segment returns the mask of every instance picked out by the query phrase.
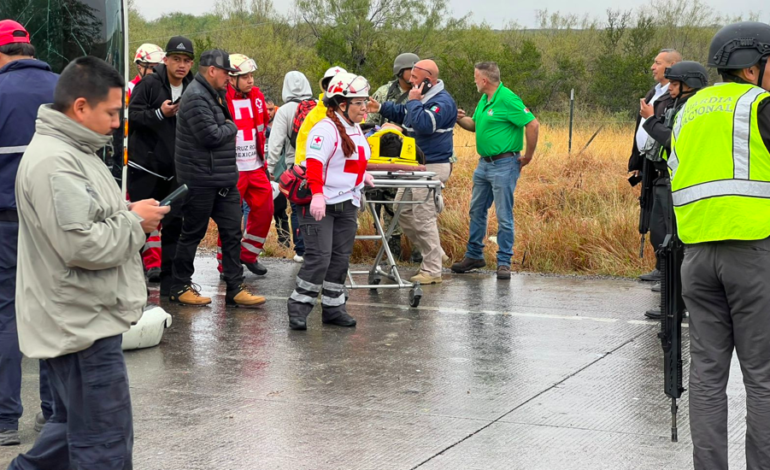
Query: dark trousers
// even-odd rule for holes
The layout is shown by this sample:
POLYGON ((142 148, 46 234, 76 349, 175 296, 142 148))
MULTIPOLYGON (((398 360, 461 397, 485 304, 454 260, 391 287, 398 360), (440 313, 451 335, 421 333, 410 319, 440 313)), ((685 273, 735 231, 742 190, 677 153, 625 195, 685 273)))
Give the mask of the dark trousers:
POLYGON ((690 424, 693 446, 694 466, 695 470, 726 470, 728 466, 728 401, 727 388, 733 351, 737 353, 742 372, 746 395, 746 427, 745 450, 747 470, 770 470, 770 327, 770 238, 765 240, 712 242, 686 246, 682 270, 683 299, 690 314, 689 327, 691 361, 689 387, 690 424))
POLYGON ((289 224, 289 216, 287 212, 288 202, 286 198, 283 194, 279 194, 274 200, 274 213, 273 215, 275 223, 275 227, 278 238, 278 243, 289 248, 291 235, 289 224))
MULTIPOLYGON (((171 210, 163 219, 161 233, 161 284, 170 286, 172 277, 173 263, 182 229, 182 202, 178 201, 171 205, 171 210)), ((128 193, 131 200, 136 201, 147 199, 154 199, 161 201, 179 187, 175 179, 167 181, 140 170, 128 168, 128 193)))
MULTIPOLYGON (((650 242, 656 252, 663 243, 666 235, 669 231, 671 223, 670 217, 671 205, 671 194, 670 179, 667 177, 660 177, 653 181, 653 205, 650 218, 650 242)), ((660 257, 656 255, 656 269, 661 269, 662 261, 660 257)))
POLYGON ((292 233, 295 253, 300 256, 304 256, 306 251, 303 235, 301 229, 300 215, 301 207, 293 203, 290 203, 291 211, 291 217, 292 233))
POLYGON ((122 335, 97 340, 92 346, 82 351, 47 360, 55 405, 55 413, 43 428, 33 447, 25 454, 20 455, 9 465, 8 470, 131 470, 133 441, 132 413, 127 372, 121 347, 122 335))
POLYGON ((181 234, 177 247, 173 265, 173 277, 172 292, 178 292, 191 283, 194 272, 194 261, 197 249, 207 230, 210 217, 217 224, 222 245, 222 256, 223 274, 229 291, 235 291, 244 281, 243 268, 240 260, 242 232, 241 227, 242 212, 241 207, 241 197, 237 187, 227 188, 190 188, 182 209, 183 221, 181 234))
POLYGON ((357 208, 349 201, 336 205, 327 205, 325 218, 318 222, 310 215, 309 206, 299 206, 300 225, 305 243, 304 263, 297 276, 296 288, 288 300, 289 317, 307 318, 315 305, 319 292, 322 296, 322 308, 323 320, 333 320, 346 312, 344 286, 357 229, 357 208))
MULTIPOLYGON (((22 367, 22 354, 19 348, 15 309, 16 274, 17 256, 18 222, 0 221, 0 429, 18 430, 18 422, 23 412, 21 397, 22 367)), ((41 408, 46 418, 50 417, 52 413, 52 400, 47 378, 47 369, 41 360, 40 371, 40 388, 41 408)))

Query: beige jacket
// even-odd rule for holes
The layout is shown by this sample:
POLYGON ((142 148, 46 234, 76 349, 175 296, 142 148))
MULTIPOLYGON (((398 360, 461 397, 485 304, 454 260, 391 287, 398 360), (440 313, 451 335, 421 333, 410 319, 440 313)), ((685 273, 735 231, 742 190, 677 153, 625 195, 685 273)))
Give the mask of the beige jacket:
POLYGON ((118 187, 106 166, 95 152, 107 144, 112 137, 98 134, 78 124, 63 114, 45 105, 40 107, 34 136, 21 160, 16 181, 16 193, 19 221, 16 309, 20 349, 26 356, 34 358, 51 358, 84 350, 100 339, 122 334, 140 317, 147 298, 140 253, 145 238, 138 215, 129 211, 118 187))

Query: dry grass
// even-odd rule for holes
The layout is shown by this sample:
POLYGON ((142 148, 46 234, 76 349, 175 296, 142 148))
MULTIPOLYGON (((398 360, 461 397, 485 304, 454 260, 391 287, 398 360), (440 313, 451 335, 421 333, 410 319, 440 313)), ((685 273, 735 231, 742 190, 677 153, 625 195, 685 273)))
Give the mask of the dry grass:
MULTIPOLYGON (((584 153, 578 154, 596 129, 575 130, 572 155, 567 152, 568 130, 542 125, 539 146, 534 161, 522 171, 515 194, 515 268, 532 272, 632 276, 651 268, 654 256, 648 242, 643 261, 638 256, 639 245, 638 222, 638 189, 631 189, 625 178, 628 153, 633 129, 628 127, 604 128, 584 153)), ((462 259, 469 230, 468 210, 472 191, 472 174, 476 166, 475 135, 459 130, 454 134, 458 161, 445 191, 446 208, 439 221, 443 247, 452 260, 462 259)), ((356 242, 352 261, 367 262, 376 254, 372 242, 356 242)), ((273 229, 266 247, 267 256, 292 257, 293 252, 279 246, 273 229)), ((495 266, 497 245, 488 241, 485 254, 488 265, 495 266)), ((204 244, 210 248, 216 245, 216 227, 212 225, 204 244)), ((488 235, 496 235, 497 223, 493 208, 490 212, 488 235)), ((360 219, 361 231, 371 233, 371 219, 367 214, 360 219)))

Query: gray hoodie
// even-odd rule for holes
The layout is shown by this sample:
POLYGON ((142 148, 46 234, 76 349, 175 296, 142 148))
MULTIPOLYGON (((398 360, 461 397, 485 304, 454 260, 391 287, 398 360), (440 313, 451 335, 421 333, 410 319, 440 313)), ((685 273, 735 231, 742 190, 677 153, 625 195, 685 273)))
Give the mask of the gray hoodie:
POLYGON ((268 171, 276 178, 281 175, 274 175, 274 170, 282 155, 282 150, 286 150, 286 167, 294 163, 295 151, 290 142, 290 136, 294 117, 299 101, 311 99, 313 97, 310 83, 303 73, 296 71, 290 71, 285 76, 282 97, 284 103, 275 114, 268 143, 268 171))
POLYGON ((147 298, 140 251, 146 239, 138 215, 128 211, 125 200, 108 169, 95 152, 111 141, 111 136, 100 135, 75 122, 65 115, 45 105, 39 108, 35 134, 21 160, 16 181, 19 228, 16 309, 19 344, 22 352, 28 357, 46 359, 82 351, 98 340, 122 334, 141 317, 147 298))

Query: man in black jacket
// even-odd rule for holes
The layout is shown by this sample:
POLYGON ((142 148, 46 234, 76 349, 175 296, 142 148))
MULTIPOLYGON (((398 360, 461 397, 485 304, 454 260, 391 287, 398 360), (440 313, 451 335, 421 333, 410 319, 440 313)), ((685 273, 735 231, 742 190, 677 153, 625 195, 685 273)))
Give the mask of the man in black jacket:
POLYGON ((206 233, 210 217, 217 223, 222 244, 222 261, 224 278, 227 284, 226 305, 251 307, 263 304, 266 298, 250 294, 244 284, 243 268, 240 260, 241 244, 241 197, 237 187, 239 173, 236 161, 236 134, 238 130, 231 117, 224 94, 229 78, 228 72, 236 72, 230 65, 228 52, 215 49, 206 51, 201 55, 198 72, 182 98, 177 117, 176 152, 176 174, 179 184, 187 184, 190 189, 182 210, 184 221, 173 265, 173 282, 169 300, 189 305, 206 305, 212 303, 210 298, 201 296, 197 286, 193 285, 194 260, 198 245, 206 233))
MULTIPOLYGON (((638 176, 642 169, 645 157, 644 151, 649 135, 644 127, 645 119, 642 115, 644 109, 652 110, 651 116, 662 117, 666 108, 673 104, 673 100, 668 92, 669 82, 665 77, 665 70, 681 60, 681 55, 673 49, 664 49, 656 57, 651 67, 653 77, 657 83, 655 87, 647 93, 644 99, 640 100, 640 114, 637 120, 631 155, 629 160, 628 171, 638 176)), ((653 210, 650 221, 650 242, 655 250, 660 246, 666 234, 664 213, 656 196, 657 192, 653 191, 653 210)), ((658 257, 655 270, 639 277, 645 281, 661 281, 660 266, 660 261, 658 257)), ((668 174, 663 164, 662 171, 657 171, 655 186, 664 186, 665 182, 660 177, 667 178, 668 174)))
MULTIPOLYGON (((129 146, 128 193, 131 200, 155 199, 160 201, 176 189, 179 185, 175 177, 174 161, 176 128, 176 116, 179 106, 178 102, 183 92, 193 80, 191 69, 194 59, 193 43, 185 37, 177 36, 168 41, 164 63, 154 68, 154 73, 148 74, 137 84, 132 92, 129 107, 129 146)), ((164 218, 160 246, 156 247, 157 241, 146 243, 144 250, 161 250, 160 295, 165 296, 170 294, 173 261, 182 226, 180 203, 172 206, 172 211, 164 218)))

